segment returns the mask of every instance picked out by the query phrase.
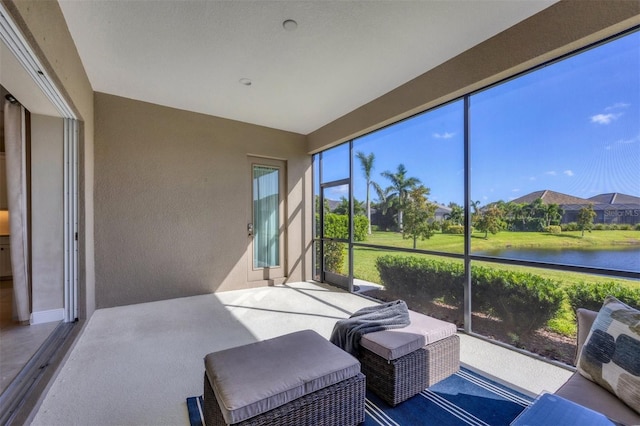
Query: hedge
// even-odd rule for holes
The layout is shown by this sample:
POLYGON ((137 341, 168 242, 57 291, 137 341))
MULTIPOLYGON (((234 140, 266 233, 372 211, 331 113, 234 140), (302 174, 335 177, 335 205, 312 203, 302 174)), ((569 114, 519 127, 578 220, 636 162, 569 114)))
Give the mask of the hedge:
POLYGON ((420 295, 430 299, 442 297, 448 303, 455 305, 461 305, 464 295, 464 269, 460 263, 446 262, 410 256, 402 256, 386 255, 377 258, 376 267, 380 275, 381 281, 385 288, 398 294, 407 294, 411 296, 420 295))
POLYGON ((562 230, 561 226, 555 225, 549 225, 544 228, 544 231, 550 233, 554 234, 558 234, 562 232, 562 230))
MULTIPOLYGON (((333 213, 326 213, 324 216, 324 236, 332 238, 340 238, 347 239, 349 234, 349 223, 347 215, 341 215, 333 213)), ((324 246, 325 264, 325 270, 332 272, 342 274, 344 263, 344 244, 337 242, 326 242, 324 246)), ((359 215, 354 217, 354 241, 364 241, 368 231, 368 218, 359 215)), ((319 226, 319 215, 316 213, 316 218, 317 226, 319 226)))
POLYGON ((582 281, 565 288, 570 305, 574 311, 581 307, 595 311, 599 311, 606 296, 611 295, 630 306, 640 309, 640 288, 633 289, 622 285, 614 281, 605 282, 587 283, 582 281))
MULTIPOLYGON (((528 273, 514 272, 479 266, 471 266, 473 310, 494 316, 502 320, 507 330, 512 330, 520 334, 527 334, 545 325, 549 319, 554 318, 561 308, 564 297, 564 293, 558 282, 528 273)), ((386 255, 378 258, 376 264, 383 285, 391 292, 411 296, 419 296, 429 301, 440 297, 447 303, 458 307, 462 306, 464 295, 464 269, 463 264, 415 257, 386 255)))
POLYGON ((513 330, 520 334, 528 334, 542 327, 560 311, 564 297, 564 293, 559 282, 530 273, 510 271, 473 265, 471 270, 472 288, 472 300, 477 310, 488 313, 501 319, 505 324, 506 330, 513 330))
MULTIPOLYGON (((349 223, 347 215, 341 215, 333 213, 326 213, 324 216, 324 236, 334 238, 340 238, 347 239, 349 234, 349 223)), ((354 217, 354 241, 364 241, 366 238, 368 230, 368 219, 364 216, 358 215, 354 217)), ((316 214, 317 229, 319 229, 319 215, 316 214)))

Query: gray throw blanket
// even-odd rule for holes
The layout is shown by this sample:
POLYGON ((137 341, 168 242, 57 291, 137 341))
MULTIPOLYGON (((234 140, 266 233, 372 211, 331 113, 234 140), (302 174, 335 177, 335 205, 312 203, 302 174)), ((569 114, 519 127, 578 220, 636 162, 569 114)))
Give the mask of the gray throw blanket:
POLYGON ((408 309, 406 303, 400 300, 379 305, 363 308, 357 311, 347 319, 337 321, 333 329, 330 339, 332 343, 349 353, 355 356, 358 354, 362 335, 373 332, 389 329, 407 327, 410 323, 408 309))

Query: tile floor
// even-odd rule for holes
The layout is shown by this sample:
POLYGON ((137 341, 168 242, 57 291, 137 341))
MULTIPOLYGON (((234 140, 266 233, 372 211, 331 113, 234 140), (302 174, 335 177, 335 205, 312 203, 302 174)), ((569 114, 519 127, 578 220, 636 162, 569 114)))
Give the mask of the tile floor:
POLYGON ((13 296, 12 281, 3 279, 0 283, 0 394, 2 394, 17 375, 58 325, 58 322, 35 325, 22 325, 12 320, 13 296))

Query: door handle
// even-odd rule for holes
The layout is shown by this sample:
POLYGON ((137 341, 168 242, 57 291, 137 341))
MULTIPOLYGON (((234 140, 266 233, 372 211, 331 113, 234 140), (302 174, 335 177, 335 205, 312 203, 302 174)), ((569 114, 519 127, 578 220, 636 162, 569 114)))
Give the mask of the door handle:
POLYGON ((252 223, 248 223, 250 224, 247 224, 247 228, 248 236, 253 236, 254 228, 252 223))

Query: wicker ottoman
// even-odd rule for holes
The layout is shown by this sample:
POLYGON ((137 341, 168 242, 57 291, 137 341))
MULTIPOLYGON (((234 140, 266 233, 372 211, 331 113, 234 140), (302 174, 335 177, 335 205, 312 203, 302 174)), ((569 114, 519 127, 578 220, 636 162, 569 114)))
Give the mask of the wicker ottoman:
POLYGON ((205 358, 204 391, 204 418, 206 426, 225 425, 322 425, 331 426, 356 425, 364 421, 365 405, 365 377, 360 371, 360 363, 353 357, 310 329, 275 338, 209 354, 205 358))
POLYGON ((409 311, 411 323, 408 327, 365 334, 360 341, 361 350, 359 357, 363 372, 367 379, 367 387, 391 406, 395 406, 458 371, 460 364, 460 345, 454 324, 409 311))

